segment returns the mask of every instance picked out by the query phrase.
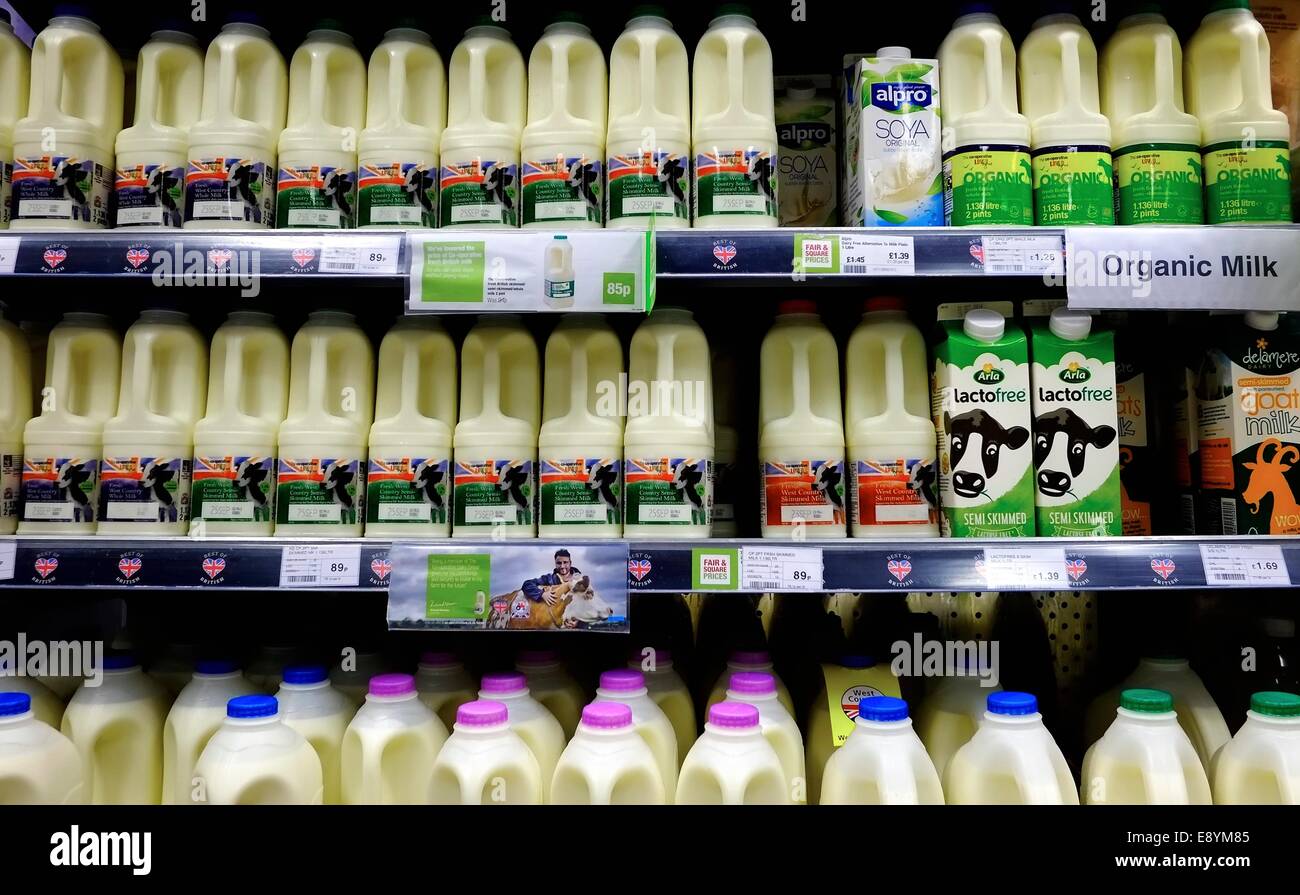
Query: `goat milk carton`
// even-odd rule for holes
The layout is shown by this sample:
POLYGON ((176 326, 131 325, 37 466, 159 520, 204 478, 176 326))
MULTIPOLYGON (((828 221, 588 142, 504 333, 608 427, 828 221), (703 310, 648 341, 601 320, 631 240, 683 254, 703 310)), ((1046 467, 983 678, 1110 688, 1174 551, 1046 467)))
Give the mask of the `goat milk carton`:
POLYGON ((832 227, 838 225, 837 189, 836 102, 830 75, 776 78, 776 116, 779 148, 778 171, 780 187, 780 222, 782 227, 832 227))
POLYGON ((938 65, 934 59, 913 59, 907 48, 887 46, 876 55, 857 59, 846 57, 845 80, 845 158, 842 208, 846 226, 944 226, 944 213, 938 65))
POLYGON ((1113 333, 1092 330, 1092 317, 1085 312, 1060 309, 1053 311, 1046 325, 1037 324, 1032 333, 1033 458, 1038 533, 1045 537, 1118 536, 1122 534, 1116 370, 1113 333))
POLYGON ((959 320, 942 321, 932 383, 932 410, 938 435, 941 524, 943 537, 1031 537, 1035 535, 1033 482, 1031 462, 1028 345, 1022 330, 1007 327, 1006 316, 989 308, 972 308, 959 320))

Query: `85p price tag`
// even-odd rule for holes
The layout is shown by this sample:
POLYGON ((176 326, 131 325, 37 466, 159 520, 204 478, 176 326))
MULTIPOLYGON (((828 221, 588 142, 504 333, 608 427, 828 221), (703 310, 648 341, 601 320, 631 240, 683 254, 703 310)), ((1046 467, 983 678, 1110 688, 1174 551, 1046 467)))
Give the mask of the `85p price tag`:
POLYGON ((305 546, 286 546, 282 552, 280 588, 338 588, 357 587, 359 583, 360 561, 360 547, 348 545, 330 546, 309 545, 305 546))
POLYGON ((1068 581, 1064 548, 1040 547, 985 547, 982 567, 988 590, 1046 590, 1067 589, 1068 581))

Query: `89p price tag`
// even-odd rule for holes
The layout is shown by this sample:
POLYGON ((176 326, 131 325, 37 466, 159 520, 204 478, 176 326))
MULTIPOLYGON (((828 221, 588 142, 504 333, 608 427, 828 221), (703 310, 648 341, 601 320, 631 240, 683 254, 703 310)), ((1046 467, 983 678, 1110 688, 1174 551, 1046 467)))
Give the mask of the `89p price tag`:
POLYGON ((327 243, 323 246, 319 268, 321 273, 397 275, 399 271, 400 247, 400 237, 371 240, 361 245, 342 242, 335 244, 327 243))
POLYGON ((1243 586, 1290 587, 1291 581, 1281 547, 1277 545, 1253 545, 1241 543, 1228 544, 1208 544, 1200 546, 1206 584, 1210 586, 1243 586))
POLYGON ((1064 548, 1038 547, 986 547, 984 551, 983 572, 989 590, 1054 590, 1069 588, 1064 548))
POLYGON ((318 588, 357 587, 359 583, 360 561, 360 547, 347 545, 331 546, 310 545, 306 546, 287 546, 283 548, 280 577, 280 588, 318 588))
POLYGON ((751 547, 742 547, 741 558, 742 590, 754 592, 820 592, 824 590, 823 579, 823 554, 821 548, 785 548, 751 547))

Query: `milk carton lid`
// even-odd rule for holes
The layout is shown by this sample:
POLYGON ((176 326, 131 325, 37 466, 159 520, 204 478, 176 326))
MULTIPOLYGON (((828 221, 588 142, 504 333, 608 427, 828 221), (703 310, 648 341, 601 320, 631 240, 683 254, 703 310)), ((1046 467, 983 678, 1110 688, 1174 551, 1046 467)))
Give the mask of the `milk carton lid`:
POLYGON ((294 666, 286 667, 283 672, 283 683, 302 685, 320 683, 325 681, 328 676, 328 672, 324 665, 312 665, 308 666, 294 666))
POLYGON ((512 693, 527 689, 527 680, 524 674, 516 672, 504 672, 484 675, 481 684, 481 690, 485 693, 512 693))
POLYGON ((868 721, 881 722, 896 722, 906 720, 909 716, 907 703, 902 699, 886 696, 875 696, 863 699, 859 702, 858 717, 868 721))
POLYGON ((1052 334, 1065 341, 1080 341, 1085 339, 1090 335, 1092 322, 1091 315, 1085 311, 1071 310, 1060 308, 1051 313, 1049 321, 1049 328, 1052 334))
POLYGON ((599 702, 586 705, 582 710, 581 721, 584 726, 600 729, 619 729, 631 727, 633 723, 633 719, 631 707, 623 703, 611 702, 599 702))
POLYGON ((275 697, 263 695, 248 695, 232 698, 227 705, 227 718, 250 719, 272 717, 278 713, 278 701, 275 697))
POLYGON ((709 709, 708 718, 708 723, 722 728, 742 730, 759 727, 760 721, 759 709, 755 706, 747 703, 724 701, 714 705, 709 709))
POLYGON ((974 340, 991 344, 1001 339, 1005 333, 1005 318, 995 311, 984 309, 975 309, 968 312, 964 318, 963 329, 966 335, 974 340))
POLYGON ((641 672, 628 669, 621 669, 603 672, 600 676, 599 685, 600 689, 615 692, 634 692, 645 688, 645 678, 641 672))
POLYGON ((456 724, 474 727, 486 727, 504 724, 508 722, 508 708, 503 703, 485 700, 479 700, 460 705, 457 710, 456 724))
POLYGON ((31 710, 31 699, 29 694, 17 692, 0 693, 0 717, 10 717, 25 714, 31 710))
POLYGON ((1174 711, 1174 700, 1172 695, 1165 691, 1156 689, 1127 689, 1122 692, 1120 698, 1120 707, 1137 713, 1169 713, 1174 711))
POLYGON ((1251 698, 1251 710, 1255 713, 1272 717, 1293 718, 1300 718, 1300 695, 1277 691, 1265 691, 1254 694, 1251 698))
POLYGON ((1031 694, 1020 692, 1008 691, 990 694, 987 699, 987 710, 992 714, 1008 716, 1023 716, 1036 714, 1038 710, 1037 698, 1031 694))
POLYGON ((761 695, 774 694, 777 690, 774 676, 766 673, 740 672, 731 675, 728 689, 737 693, 751 695, 761 695))
POLYGON ((195 668, 195 673, 203 675, 221 675, 230 674, 238 671, 238 666, 234 661, 222 659, 215 660, 202 660, 196 663, 195 668))
POLYGON ((373 676, 369 682, 369 694, 387 697, 400 696, 416 692, 415 679, 412 675, 399 673, 373 676))

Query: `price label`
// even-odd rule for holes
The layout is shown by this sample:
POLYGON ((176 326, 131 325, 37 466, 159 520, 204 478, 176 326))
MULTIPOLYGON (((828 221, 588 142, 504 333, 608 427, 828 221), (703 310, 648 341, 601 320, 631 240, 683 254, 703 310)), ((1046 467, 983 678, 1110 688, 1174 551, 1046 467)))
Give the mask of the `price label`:
POLYGON ((357 587, 359 582, 360 560, 360 547, 347 545, 305 545, 283 547, 280 577, 280 588, 338 588, 357 587))
POLYGON ((400 237, 371 240, 362 245, 341 243, 336 245, 326 243, 322 249, 319 271, 323 273, 394 275, 399 274, 400 237))
POLYGON ((1291 587, 1291 580, 1281 547, 1276 545, 1253 545, 1242 543, 1228 544, 1208 544, 1200 546, 1206 584, 1210 586, 1244 586, 1291 587))
POLYGON ((16 566, 16 541, 0 541, 0 581, 14 579, 16 566))
POLYGON ((914 239, 909 236, 892 237, 844 235, 840 237, 840 273, 849 275, 900 276, 910 277, 915 275, 915 252, 914 239))
POLYGON ((1063 239, 1060 235, 996 234, 987 234, 982 237, 984 257, 984 270, 986 275, 1021 275, 1064 276, 1065 269, 1063 239))
POLYGON ((21 242, 21 237, 0 237, 0 275, 10 275, 14 273, 19 249, 21 242))
POLYGON ((742 590, 765 592, 820 592, 824 590, 823 577, 823 551, 819 548, 789 548, 743 547, 741 556, 742 590))
POLYGON ((988 590, 1052 590, 1069 588, 1064 548, 1038 547, 985 547, 984 551, 983 570, 988 590))

